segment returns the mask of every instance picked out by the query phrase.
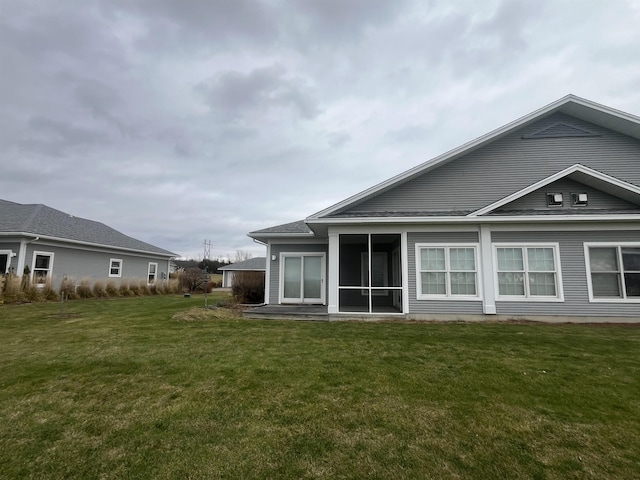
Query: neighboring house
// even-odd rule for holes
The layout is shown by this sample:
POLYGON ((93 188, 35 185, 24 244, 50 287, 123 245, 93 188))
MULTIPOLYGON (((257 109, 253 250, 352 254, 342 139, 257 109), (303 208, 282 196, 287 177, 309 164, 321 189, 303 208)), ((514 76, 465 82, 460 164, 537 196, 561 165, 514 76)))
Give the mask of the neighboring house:
POLYGON ((570 95, 513 122, 300 221, 252 232, 249 236, 267 245, 266 302, 270 304, 324 304, 330 317, 382 315, 413 319, 508 319, 513 318, 589 320, 640 320, 640 118, 570 95))
POLYGON ((22 275, 27 266, 32 282, 38 286, 50 281, 56 290, 64 278, 95 281, 146 280, 150 284, 168 278, 170 261, 176 254, 125 235, 101 223, 76 217, 40 204, 20 204, 0 199, 0 274, 11 272, 22 275))
POLYGON ((264 275, 266 268, 266 257, 256 257, 245 261, 239 262, 222 267, 221 266, 218 270, 223 272, 222 287, 227 288, 231 288, 233 285, 235 274, 238 272, 260 272, 264 275))

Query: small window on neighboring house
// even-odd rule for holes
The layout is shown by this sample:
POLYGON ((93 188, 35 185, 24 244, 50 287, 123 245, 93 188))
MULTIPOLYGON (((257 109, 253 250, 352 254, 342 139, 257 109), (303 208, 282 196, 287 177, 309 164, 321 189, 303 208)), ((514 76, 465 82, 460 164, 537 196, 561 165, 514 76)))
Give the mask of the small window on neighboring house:
POLYGON ((110 277, 121 277, 122 273, 122 268, 123 260, 121 259, 110 259, 109 276, 110 277))
POLYGON ((591 295, 592 300, 605 300, 640 301, 640 246, 593 246, 588 246, 588 267, 590 279, 591 295))
POLYGON ((563 197, 562 193, 547 193, 547 206, 562 206, 563 204, 563 197))
POLYGON ((157 272, 157 268, 158 264, 156 263, 149 263, 148 270, 148 284, 154 284, 156 280, 157 272))
POLYGON ((33 267, 32 278, 33 282, 36 286, 40 286, 44 285, 51 280, 51 273, 52 271, 54 254, 49 252, 43 252, 35 251, 33 258, 33 267))
POLYGON ((573 206, 587 206, 588 202, 588 197, 587 193, 572 193, 572 202, 573 206))

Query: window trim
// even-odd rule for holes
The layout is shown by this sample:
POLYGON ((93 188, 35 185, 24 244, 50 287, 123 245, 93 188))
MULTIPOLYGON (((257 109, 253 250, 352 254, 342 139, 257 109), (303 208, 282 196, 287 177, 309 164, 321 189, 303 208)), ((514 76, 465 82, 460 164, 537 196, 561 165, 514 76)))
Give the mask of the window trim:
MULTIPOLYGON (((584 249, 585 271, 587 281, 589 300, 590 303, 611 303, 634 304, 640 303, 640 297, 634 298, 593 297, 592 274, 590 264, 590 257, 589 248, 616 248, 617 253, 620 264, 620 272, 623 278, 624 274, 624 265, 620 262, 621 248, 640 248, 640 242, 584 242, 583 245, 584 249)), ((626 297, 626 291, 622 292, 626 297)))
POLYGON ((458 301, 483 301, 483 295, 482 278, 479 243, 434 243, 422 242, 415 244, 415 268, 416 296, 417 300, 435 300, 458 301), (449 252, 450 248, 472 248, 474 252, 474 257, 476 281, 476 295, 455 295, 450 293, 451 288, 450 279, 450 257, 449 252), (440 294, 432 294, 422 293, 421 273, 423 273, 421 267, 421 259, 420 250, 423 248, 445 248, 445 264, 446 292, 444 295, 440 294))
POLYGON ((158 263, 156 262, 148 262, 147 283, 147 285, 152 285, 156 283, 158 276, 158 263), (153 265, 155 266, 155 270, 153 276, 153 281, 150 280, 151 272, 151 266, 153 265))
POLYGON ((12 250, 11 250, 4 249, 0 250, 0 255, 7 255, 7 260, 6 269, 4 272, 0 271, 0 275, 4 275, 8 273, 11 267, 11 259, 16 255, 14 255, 12 250))
POLYGON ((492 244, 493 267, 494 285, 496 301, 517 302, 565 302, 564 294, 560 253, 560 246, 558 242, 498 242, 492 244), (556 296, 531 295, 529 285, 529 273, 527 248, 550 248, 553 250, 554 266, 554 270, 556 285, 556 296), (511 295, 501 295, 499 289, 498 248, 519 248, 523 249, 524 276, 525 282, 525 294, 521 296, 511 295))
MULTIPOLYGON (((32 284, 38 287, 42 287, 46 285, 46 283, 36 283, 36 278, 35 274, 36 270, 36 258, 38 256, 47 256, 50 258, 46 276, 47 280, 52 281, 53 279, 54 252, 40 251, 34 250, 32 256, 31 271, 30 275, 32 284)), ((44 270, 42 269, 37 269, 38 270, 44 270)))
POLYGON ((108 268, 108 277, 111 278, 121 278, 122 276, 123 264, 123 260, 122 259, 114 258, 110 258, 108 268), (112 263, 115 262, 119 262, 119 267, 118 272, 117 274, 113 274, 111 273, 112 267, 112 263))

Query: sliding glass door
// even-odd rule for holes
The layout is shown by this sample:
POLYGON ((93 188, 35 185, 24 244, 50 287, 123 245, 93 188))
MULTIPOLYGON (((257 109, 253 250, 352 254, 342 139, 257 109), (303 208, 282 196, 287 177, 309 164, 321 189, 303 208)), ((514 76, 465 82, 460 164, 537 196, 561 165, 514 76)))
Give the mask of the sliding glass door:
POLYGON ((282 303, 298 303, 323 304, 325 300, 324 287, 324 282, 325 260, 324 254, 291 254, 287 253, 282 255, 281 282, 281 297, 282 303))

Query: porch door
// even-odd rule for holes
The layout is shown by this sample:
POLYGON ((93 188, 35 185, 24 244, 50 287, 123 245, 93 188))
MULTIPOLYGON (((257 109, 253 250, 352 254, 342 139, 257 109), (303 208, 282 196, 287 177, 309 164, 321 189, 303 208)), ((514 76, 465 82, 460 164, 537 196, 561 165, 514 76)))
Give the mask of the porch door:
POLYGON ((324 254, 283 254, 282 283, 281 291, 282 303, 297 303, 324 304, 325 297, 324 290, 324 254))

